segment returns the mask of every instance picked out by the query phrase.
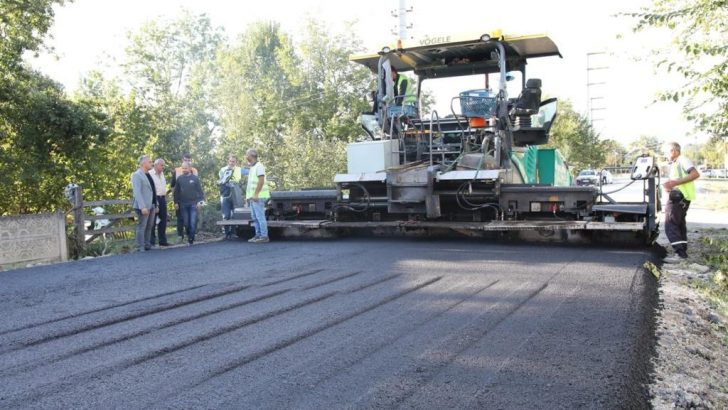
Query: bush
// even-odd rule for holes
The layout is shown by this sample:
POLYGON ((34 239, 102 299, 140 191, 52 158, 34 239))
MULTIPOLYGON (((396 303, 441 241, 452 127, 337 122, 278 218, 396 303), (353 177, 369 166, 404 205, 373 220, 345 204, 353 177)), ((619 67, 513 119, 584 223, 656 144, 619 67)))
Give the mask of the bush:
POLYGON ((713 277, 713 282, 723 291, 728 291, 728 277, 725 272, 728 272, 728 240, 716 235, 712 235, 702 238, 703 243, 707 246, 707 252, 704 252, 703 256, 706 262, 712 267, 716 269, 716 272, 713 277))
POLYGON ((201 232, 210 233, 216 235, 221 234, 222 230, 221 227, 216 225, 216 222, 222 219, 221 206, 219 200, 214 202, 208 202, 206 206, 202 207, 198 212, 198 231, 201 232))

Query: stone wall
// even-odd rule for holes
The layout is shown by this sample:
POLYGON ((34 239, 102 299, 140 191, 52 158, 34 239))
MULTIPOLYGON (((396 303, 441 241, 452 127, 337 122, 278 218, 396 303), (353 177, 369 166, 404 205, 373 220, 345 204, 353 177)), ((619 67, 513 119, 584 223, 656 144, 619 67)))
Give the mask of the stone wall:
POLYGON ((20 263, 56 261, 65 261, 68 257, 68 251, 66 243, 65 220, 63 213, 58 213, 0 217, 0 266, 4 265, 20 263))

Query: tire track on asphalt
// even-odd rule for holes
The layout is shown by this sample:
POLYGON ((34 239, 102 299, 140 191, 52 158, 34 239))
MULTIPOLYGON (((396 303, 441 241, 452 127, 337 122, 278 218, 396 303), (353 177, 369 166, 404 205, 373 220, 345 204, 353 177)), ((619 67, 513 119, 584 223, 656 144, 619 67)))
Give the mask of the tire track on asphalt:
MULTIPOLYGON (((10 367, 0 370, 0 374, 5 376, 15 374, 51 364, 82 354, 123 342, 127 341, 178 325, 251 304, 279 296, 292 290, 291 288, 284 289, 264 294, 238 302, 226 304, 194 315, 175 319, 164 324, 152 326, 130 333, 87 346, 75 349, 58 356, 46 357, 36 357, 33 362, 23 364, 10 367)), ((323 286, 358 275, 364 271, 355 272, 337 276, 333 278, 301 289, 303 291, 312 289, 323 286)), ((298 275, 299 278, 308 275, 298 275)), ((392 279, 392 277, 387 277, 386 280, 392 279)))
POLYGON ((210 375, 195 386, 213 378, 218 377, 235 369, 276 351, 292 345, 302 340, 315 335, 325 330, 368 312, 393 301, 399 298, 428 286, 442 279, 442 276, 438 276, 411 288, 400 291, 383 299, 376 303, 366 307, 358 309, 353 312, 315 327, 298 335, 283 340, 271 346, 256 353, 249 355, 231 363, 211 373, 210 375))
POLYGON ((10 406, 23 406, 30 402, 41 399, 47 396, 61 391, 65 388, 79 385, 105 374, 116 373, 151 360, 159 358, 199 343, 216 338, 223 335, 292 311, 303 307, 315 304, 339 294, 348 294, 358 292, 362 290, 393 279, 400 276, 400 274, 394 274, 369 283, 355 286, 349 289, 332 291, 271 311, 263 313, 227 326, 223 326, 182 341, 146 352, 142 354, 120 360, 113 364, 103 365, 66 375, 62 380, 45 383, 25 390, 9 397, 4 397, 3 404, 10 406))
POLYGON ((29 329, 32 328, 59 322, 65 320, 77 318, 87 315, 130 305, 163 297, 185 292, 207 286, 210 284, 200 285, 163 293, 147 297, 137 299, 92 310, 82 312, 49 320, 41 322, 34 323, 11 329, 0 331, 0 336, 7 334, 29 329))
POLYGON ((0 370, 0 375, 4 376, 16 374, 20 372, 32 370, 41 366, 45 366, 51 364, 79 355, 127 341, 178 325, 189 322, 218 313, 273 298, 288 292, 292 289, 281 290, 254 297, 243 301, 225 305, 221 307, 203 312, 193 316, 176 319, 159 326, 153 326, 135 332, 110 339, 88 346, 73 350, 59 356, 52 357, 36 358, 34 362, 27 363, 6 369, 0 370))
MULTIPOLYGON (((517 303, 510 306, 494 320, 484 315, 462 327, 459 332, 449 336, 437 343, 437 347, 429 349, 420 355, 413 361, 390 377, 386 378, 372 390, 368 391, 356 400, 353 407, 365 405, 369 407, 384 408, 390 408, 397 407, 424 385, 434 378, 438 372, 447 366, 461 353, 467 349, 510 317, 523 306, 548 287, 548 281, 529 292, 517 303), (396 379, 395 383, 392 379, 396 379)), ((499 302, 496 306, 506 304, 499 302)))
MULTIPOLYGON (((78 326, 74 328, 45 335, 33 340, 16 343, 16 347, 8 349, 0 350, 0 355, 2 355, 26 348, 35 346, 68 337, 129 321, 151 315, 169 311, 189 305, 221 297, 246 290, 254 286, 246 284, 194 298, 170 303, 146 309, 119 317, 107 319, 96 323, 78 326)), ((265 287, 290 281, 319 273, 326 269, 317 269, 312 271, 264 284, 260 287, 265 287)))
MULTIPOLYGON (((442 317, 483 292, 497 284, 501 280, 497 279, 485 285, 477 287, 455 301, 444 296, 442 301, 436 304, 427 299, 421 301, 391 316, 387 316, 384 324, 378 323, 382 327, 393 329, 374 334, 366 325, 361 327, 364 334, 360 337, 351 335, 302 362, 295 363, 285 370, 286 379, 297 381, 298 389, 289 389, 286 394, 288 398, 301 396, 317 386, 337 376, 339 372, 351 367, 382 351, 432 322, 442 317), (405 326, 397 326, 403 316, 410 315, 416 312, 425 316, 412 321, 408 321, 405 326), (340 352, 352 344, 350 338, 355 338, 357 347, 351 349, 350 354, 340 352), (420 305, 428 307, 420 310, 420 305), (432 311, 433 306, 436 310, 432 311)), ((253 386, 245 386, 245 390, 221 402, 209 402, 213 406, 232 408, 242 402, 241 398, 245 397, 246 402, 254 407, 262 406, 287 407, 288 403, 280 403, 284 398, 278 397, 271 392, 272 396, 255 397, 256 391, 265 391, 265 387, 275 383, 280 374, 276 373, 264 379, 257 379, 253 386), (251 395, 255 398, 255 403, 250 402, 251 395)), ((450 286, 448 290, 458 287, 458 284, 450 286)))
POLYGON ((357 271, 347 274, 343 275, 339 277, 331 279, 321 283, 308 286, 300 289, 304 291, 313 289, 319 287, 323 286, 340 281, 363 273, 363 271, 357 271))
POLYGON ((291 276, 286 278, 270 282, 260 286, 262 287, 266 287, 271 286, 305 277, 324 271, 326 269, 316 269, 309 272, 303 273, 296 275, 291 276))
POLYGON ((20 342, 20 346, 2 351, 0 351, 0 355, 2 355, 22 349, 35 346, 82 333, 125 322, 154 314, 172 310, 181 307, 200 302, 243 291, 251 287, 251 285, 241 285, 222 291, 216 292, 186 300, 178 301, 157 307, 144 309, 135 313, 104 320, 91 324, 84 324, 68 330, 55 332, 33 340, 20 342))

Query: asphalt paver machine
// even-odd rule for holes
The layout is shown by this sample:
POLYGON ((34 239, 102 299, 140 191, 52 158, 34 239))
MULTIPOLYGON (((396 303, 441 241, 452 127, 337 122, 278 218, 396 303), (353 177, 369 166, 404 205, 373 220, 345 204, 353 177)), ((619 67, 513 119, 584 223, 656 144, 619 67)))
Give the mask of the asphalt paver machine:
MULTIPOLYGON (((371 112, 362 114, 360 118, 368 139, 347 146, 347 172, 334 176, 335 189, 273 192, 267 208, 269 230, 284 235, 338 235, 356 232, 380 234, 456 234, 476 237, 498 235, 563 241, 574 238, 606 241, 623 240, 651 244, 658 231, 658 171, 651 157, 638 157, 632 167, 631 180, 643 184, 641 201, 617 202, 599 186, 574 186, 567 164, 558 149, 542 147, 549 142, 550 129, 556 117, 558 100, 554 98, 542 99, 541 80, 527 77, 526 69, 529 59, 561 56, 556 44, 546 35, 511 36, 495 31, 472 36, 432 38, 402 42, 369 55, 352 56, 351 61, 366 66, 378 79, 371 112), (420 107, 422 83, 463 76, 483 76, 482 89, 453 90, 450 112, 422 114, 420 107), (397 96, 392 69, 417 83, 417 95, 397 96), (507 82, 520 73, 520 95, 509 96, 507 82)), ((220 223, 238 225, 240 234, 245 236, 250 214, 239 208, 233 220, 220 223)))

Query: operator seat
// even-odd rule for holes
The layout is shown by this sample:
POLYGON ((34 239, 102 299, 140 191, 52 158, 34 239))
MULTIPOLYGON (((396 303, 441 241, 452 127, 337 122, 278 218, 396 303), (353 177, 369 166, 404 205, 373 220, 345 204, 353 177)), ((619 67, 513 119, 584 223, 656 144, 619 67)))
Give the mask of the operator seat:
POLYGON ((538 113, 541 101, 541 79, 527 79, 526 86, 514 104, 511 113, 514 119, 514 125, 522 127, 530 127, 531 123, 531 116, 538 113))

